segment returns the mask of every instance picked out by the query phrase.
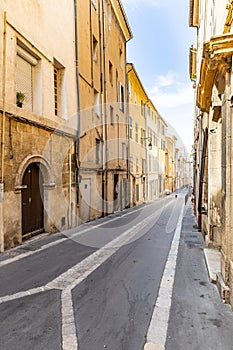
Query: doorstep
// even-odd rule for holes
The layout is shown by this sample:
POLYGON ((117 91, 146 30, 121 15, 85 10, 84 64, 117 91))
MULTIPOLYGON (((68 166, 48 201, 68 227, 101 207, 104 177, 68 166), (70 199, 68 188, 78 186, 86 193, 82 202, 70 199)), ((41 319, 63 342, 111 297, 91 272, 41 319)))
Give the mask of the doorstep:
POLYGON ((205 248, 204 251, 204 255, 208 273, 211 282, 216 283, 217 279, 217 272, 218 274, 221 270, 220 259, 221 261, 221 254, 219 251, 219 250, 212 248, 205 248))

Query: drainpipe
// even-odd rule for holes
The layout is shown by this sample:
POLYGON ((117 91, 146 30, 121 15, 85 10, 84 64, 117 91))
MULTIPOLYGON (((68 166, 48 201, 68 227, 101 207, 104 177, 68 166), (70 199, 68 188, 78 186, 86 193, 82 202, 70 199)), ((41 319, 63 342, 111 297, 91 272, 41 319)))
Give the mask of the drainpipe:
POLYGON ((68 219, 69 219, 68 226, 70 229, 72 226, 72 212, 71 207, 72 197, 72 193, 71 189, 72 185, 72 157, 70 148, 70 144, 69 146, 69 198, 68 219))
MULTIPOLYGON (((129 128, 129 74, 132 69, 132 67, 128 72, 127 69, 127 65, 126 68, 126 147, 127 167, 127 176, 128 196, 128 200, 127 198, 128 203, 127 203, 130 208, 131 206, 131 184, 130 165, 130 147, 129 128)), ((125 61, 126 63, 126 58, 125 61)), ((133 207, 133 202, 132 205, 133 207)))
POLYGON ((208 133, 208 128, 206 128, 204 134, 204 136, 202 150, 201 166, 200 170, 199 189, 198 208, 198 230, 201 231, 202 220, 202 216, 203 212, 202 205, 203 193, 204 179, 205 167, 207 155, 206 153, 207 151, 208 133))
POLYGON ((79 179, 80 159, 80 126, 81 122, 80 107, 80 93, 79 78, 79 74, 78 47, 78 26, 77 19, 78 21, 77 14, 77 0, 74 0, 74 5, 75 35, 75 57, 76 77, 77 98, 77 143, 75 153, 76 151, 76 169, 75 173, 76 181, 76 204, 79 205, 79 179))
MULTIPOLYGON (((101 143, 102 141, 101 154, 101 159, 102 167, 101 171, 102 191, 102 196, 101 203, 102 217, 106 216, 105 215, 104 212, 105 204, 104 206, 105 190, 104 171, 104 143, 105 137, 104 128, 104 124, 103 105, 103 78, 102 80, 103 74, 102 67, 103 63, 103 59, 102 50, 100 50, 100 84, 101 102, 100 106, 101 124, 101 130, 102 136, 101 143)), ((100 4, 100 0, 98 2, 98 7, 99 11, 98 11, 99 31, 99 42, 101 45, 102 41, 102 32, 101 19, 100 4)))
POLYGON ((105 202, 105 215, 108 215, 108 125, 107 121, 106 104, 107 100, 106 91, 106 33, 105 12, 105 5, 104 0, 102 0, 102 20, 103 32, 102 30, 103 36, 103 49, 104 53, 103 58, 103 73, 104 85, 103 90, 104 104, 103 108, 104 120, 105 140, 105 202))
POLYGON ((1 150, 1 170, 0 191, 0 252, 4 252, 4 209, 3 211, 4 205, 4 168, 5 164, 4 164, 5 142, 5 122, 6 100, 6 33, 7 15, 5 11, 4 13, 4 23, 3 44, 3 91, 2 89, 3 97, 3 108, 2 125, 2 129, 1 150))

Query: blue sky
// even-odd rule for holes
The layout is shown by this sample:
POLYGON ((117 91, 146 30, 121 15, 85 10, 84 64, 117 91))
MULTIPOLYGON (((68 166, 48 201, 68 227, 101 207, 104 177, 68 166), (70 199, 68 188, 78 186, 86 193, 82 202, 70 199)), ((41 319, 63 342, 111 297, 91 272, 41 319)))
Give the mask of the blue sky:
POLYGON ((193 137, 194 94, 191 83, 189 79, 189 48, 195 41, 195 29, 188 26, 189 4, 189 0, 180 0, 176 2, 173 0, 122 0, 123 5, 134 37, 127 45, 128 50, 127 57, 129 62, 133 62, 147 93, 157 109, 164 119, 173 126, 182 139, 185 146, 190 154, 193 137))

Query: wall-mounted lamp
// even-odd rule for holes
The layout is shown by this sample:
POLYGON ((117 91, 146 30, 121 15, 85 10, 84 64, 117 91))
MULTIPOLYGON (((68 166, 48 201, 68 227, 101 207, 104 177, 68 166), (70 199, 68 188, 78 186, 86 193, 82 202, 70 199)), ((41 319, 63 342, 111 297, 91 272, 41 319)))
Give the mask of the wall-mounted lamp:
POLYGON ((143 137, 142 136, 141 141, 144 140, 148 140, 148 149, 151 150, 152 150, 152 138, 150 137, 143 137))

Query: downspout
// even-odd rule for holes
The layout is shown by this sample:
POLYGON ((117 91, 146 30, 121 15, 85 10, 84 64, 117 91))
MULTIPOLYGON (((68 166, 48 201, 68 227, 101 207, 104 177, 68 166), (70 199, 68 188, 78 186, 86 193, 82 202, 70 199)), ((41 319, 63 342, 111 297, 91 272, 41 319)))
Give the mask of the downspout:
POLYGON ((130 176, 130 170, 129 166, 130 154, 130 149, 129 130, 129 79, 127 69, 126 67, 126 146, 127 172, 127 191, 128 195, 127 202, 127 206, 130 207, 131 205, 131 195, 130 176))
POLYGON ((69 148, 69 204, 68 211, 69 209, 68 214, 68 228, 71 228, 72 226, 72 212, 71 207, 72 197, 72 193, 71 189, 72 185, 72 157, 70 147, 69 148))
POLYGON ((201 167, 200 171, 199 188, 198 209, 198 228, 200 232, 201 230, 201 218, 203 210, 202 209, 203 188, 204 180, 205 164, 207 155, 206 155, 208 136, 208 128, 205 129, 205 130, 203 142, 202 152, 201 167))
POLYGON ((1 149, 1 171, 0 192, 0 252, 4 252, 4 209, 3 211, 4 203, 4 170, 5 164, 4 164, 5 142, 5 124, 6 102, 6 35, 7 15, 5 11, 4 13, 4 23, 3 44, 3 91, 2 89, 3 95, 3 109, 2 124, 2 128, 1 149))
MULTIPOLYGON (((101 207, 102 213, 102 217, 106 216, 105 215, 104 213, 105 203, 105 190, 104 171, 104 142, 105 138, 104 129, 104 124, 103 105, 103 74, 102 67, 103 63, 102 50, 100 50, 100 75, 101 103, 100 108, 101 108, 100 112, 101 118, 101 124, 102 136, 101 143, 102 141, 101 154, 101 161, 102 167, 101 171, 102 191, 101 207)), ((99 25, 99 42, 101 45, 102 41, 102 30, 101 21, 100 4, 100 0, 98 0, 98 7, 99 11, 98 15, 99 25)))
POLYGON ((89 3, 90 10, 89 11, 90 28, 90 47, 91 55, 90 59, 91 73, 91 85, 93 89, 94 84, 94 80, 93 63, 93 38, 92 21, 92 3, 91 1, 93 0, 90 0, 89 3))
POLYGON ((104 53, 103 60, 103 65, 104 85, 103 91, 104 101, 103 112, 104 116, 104 120, 105 140, 105 215, 108 215, 108 126, 107 121, 106 104, 107 100, 106 95, 106 33, 105 12, 105 5, 104 0, 102 0, 102 15, 103 35, 103 49, 104 53))
MULTIPOLYGON (((77 98, 77 141, 75 153, 76 153, 76 168, 75 172, 76 184, 76 204, 79 205, 79 183, 80 157, 80 126, 81 122, 80 107, 80 94, 79 77, 79 73, 78 46, 78 26, 77 19, 78 21, 77 14, 77 0, 74 0, 74 4, 75 28, 75 57, 76 77, 77 98)), ((76 219, 77 221, 77 217, 76 215, 76 219)), ((76 224, 78 224, 77 222, 76 220, 76 224)))

